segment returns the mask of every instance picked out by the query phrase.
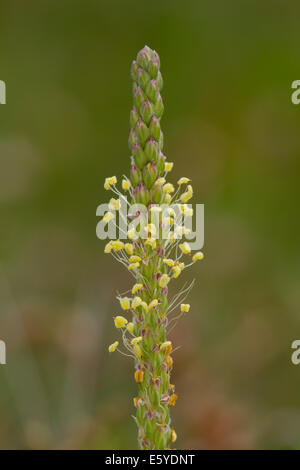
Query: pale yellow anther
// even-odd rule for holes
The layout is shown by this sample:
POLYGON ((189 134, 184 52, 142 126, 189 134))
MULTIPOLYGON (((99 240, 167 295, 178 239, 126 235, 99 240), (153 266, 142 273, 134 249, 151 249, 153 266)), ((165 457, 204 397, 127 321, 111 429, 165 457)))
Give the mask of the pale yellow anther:
POLYGON ((185 242, 181 244, 180 243, 179 247, 181 251, 185 254, 189 254, 191 251, 190 245, 186 242, 185 242))
POLYGON ((138 283, 134 285, 132 289, 132 293, 133 295, 137 292, 143 288, 143 284, 139 283, 138 283))
POLYGON ((178 185, 187 184, 190 180, 189 178, 185 177, 181 177, 177 182, 178 185))
POLYGON ((137 270, 139 268, 140 264, 139 262, 135 262, 137 263, 133 263, 129 264, 128 268, 130 271, 133 270, 137 270))
POLYGON ((175 190, 174 185, 170 183, 166 183, 165 185, 164 183, 163 190, 164 192, 170 194, 168 193, 173 193, 175 190))
POLYGON ((129 322, 126 326, 127 330, 132 334, 133 334, 134 328, 134 324, 131 322, 129 322))
POLYGON ((131 185, 129 181, 125 179, 123 179, 122 182, 122 189, 125 191, 129 190, 131 185))
POLYGON ((166 179, 163 177, 161 177, 157 179, 154 184, 157 185, 164 185, 166 183, 166 179))
POLYGON ((132 309, 134 310, 141 305, 142 301, 143 300, 139 297, 137 296, 133 298, 131 305, 132 309))
POLYGON ((165 195, 166 203, 169 204, 170 204, 172 199, 172 198, 171 194, 167 194, 165 195))
POLYGON ((150 238, 145 241, 145 245, 150 246, 151 246, 153 250, 156 249, 156 240, 154 238, 150 238))
POLYGON ((170 172, 172 170, 174 163, 172 162, 165 162, 165 170, 166 172, 170 172))
POLYGON ((122 316, 117 316, 114 318, 114 322, 117 329, 125 327, 128 322, 127 319, 122 316))
POLYGON ((120 199, 116 199, 112 198, 111 199, 109 202, 109 210, 114 210, 118 211, 120 209, 121 205, 120 199))
POLYGON ((136 231, 134 227, 132 227, 132 228, 128 230, 127 235, 130 240, 133 239, 137 238, 136 231))
POLYGON ((179 266, 176 266, 172 267, 173 274, 173 278, 178 278, 181 273, 181 270, 179 266))
POLYGON ((181 304, 181 312, 182 312, 186 313, 189 312, 190 308, 190 304, 181 304))
POLYGON ((167 274, 163 274, 160 278, 159 281, 159 285, 161 288, 165 288, 168 284, 170 280, 170 278, 167 274))
POLYGON ((190 199, 192 198, 193 194, 193 189, 191 185, 188 185, 187 190, 187 191, 180 196, 180 198, 181 202, 185 203, 190 199))
POLYGON ((200 251, 200 252, 195 253, 192 259, 193 262, 195 262, 199 260, 202 260, 204 258, 204 254, 200 251))
POLYGON ((141 302, 141 306, 147 314, 148 311, 148 306, 146 302, 144 301, 141 302))
POLYGON ((113 177, 108 177, 105 179, 104 188, 107 190, 109 190, 111 186, 111 185, 115 185, 117 183, 117 179, 116 176, 111 176, 113 177))
POLYGON ((137 344, 143 340, 142 336, 138 336, 140 337, 136 337, 131 340, 131 345, 133 345, 133 346, 137 344))
POLYGON ((124 297, 119 299, 120 303, 122 309, 125 310, 125 311, 130 309, 130 299, 128 297, 124 297))
POLYGON ((155 300, 152 300, 148 306, 149 311, 150 310, 154 308, 158 305, 159 301, 158 303, 158 299, 153 299, 155 300))
POLYGON ((173 267, 175 263, 174 260, 165 258, 163 259, 163 263, 170 267, 173 267))
POLYGON ((117 252, 123 249, 124 247, 124 243, 119 240, 116 240, 111 242, 113 250, 117 252))
POLYGON ((137 344, 133 346, 133 351, 136 356, 136 357, 141 358, 142 356, 142 351, 139 345, 137 344))
POLYGON ((114 352, 117 348, 119 344, 118 340, 117 342, 116 340, 115 342, 110 345, 109 344, 108 350, 110 353, 114 352))
POLYGON ((112 249, 113 249, 111 240, 110 242, 109 242, 105 245, 104 252, 104 253, 108 254, 106 253, 111 253, 112 249))
POLYGON ((138 256, 134 255, 130 257, 129 260, 130 263, 140 262, 141 260, 142 259, 138 256))
POLYGON ((115 218, 115 216, 112 212, 108 212, 104 215, 103 219, 104 223, 108 223, 109 222, 115 218))
POLYGON ((133 254, 134 250, 133 245, 130 243, 126 243, 124 247, 125 247, 126 254, 127 253, 130 257, 133 254))

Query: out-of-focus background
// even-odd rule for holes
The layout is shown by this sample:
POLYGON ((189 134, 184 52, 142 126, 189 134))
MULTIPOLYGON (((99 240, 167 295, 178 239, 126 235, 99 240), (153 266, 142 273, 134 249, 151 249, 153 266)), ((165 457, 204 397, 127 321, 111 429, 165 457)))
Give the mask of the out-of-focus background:
POLYGON ((0 367, 0 448, 31 448, 128 449, 137 447, 132 400, 136 390, 130 361, 116 354, 108 356, 107 345, 117 338, 111 317, 120 310, 114 295, 132 286, 127 272, 103 253, 104 243, 96 238, 96 206, 109 198, 103 187, 104 176, 128 174, 129 164, 128 138, 131 97, 130 63, 145 44, 159 51, 165 85, 163 92, 165 112, 162 124, 165 135, 165 155, 176 164, 170 178, 173 183, 182 175, 192 176, 196 202, 205 204, 205 259, 184 276, 185 281, 193 277, 198 281, 189 298, 192 308, 171 339, 183 347, 175 353, 173 380, 180 398, 172 414, 180 448, 208 449, 223 448, 300 448, 300 368, 291 363, 291 342, 300 337, 299 210, 300 107, 291 103, 291 82, 300 78, 299 45, 300 2, 280 0, 211 1, 55 0, 0 0, 0 78, 7 84, 7 104, 0 107, 0 193, 1 215, 0 250, 0 338, 7 344, 7 365, 0 367))

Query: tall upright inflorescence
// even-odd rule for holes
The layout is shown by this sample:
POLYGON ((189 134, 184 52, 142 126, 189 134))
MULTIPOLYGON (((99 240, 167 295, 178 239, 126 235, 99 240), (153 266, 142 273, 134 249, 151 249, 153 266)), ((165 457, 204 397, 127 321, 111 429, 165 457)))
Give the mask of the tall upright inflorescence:
POLYGON ((173 184, 166 182, 167 173, 172 170, 173 162, 167 162, 163 152, 163 135, 160 124, 164 108, 162 98, 160 93, 163 85, 159 55, 146 46, 138 53, 136 60, 132 62, 131 73, 133 81, 133 107, 130 114, 129 146, 131 153, 130 178, 123 177, 122 188, 128 195, 128 199, 116 188, 117 180, 115 176, 106 178, 104 187, 118 195, 118 199, 112 198, 109 203, 109 210, 104 217, 104 223, 116 223, 116 212, 120 210, 122 200, 131 208, 125 217, 127 222, 132 223, 126 234, 128 241, 112 240, 105 246, 105 252, 110 253, 128 269, 136 280, 129 294, 117 297, 124 314, 114 317, 115 326, 122 331, 122 342, 127 352, 120 350, 118 340, 109 346, 110 353, 116 350, 133 358, 135 367, 134 376, 139 391, 133 401, 136 408, 136 421, 138 428, 138 439, 141 449, 168 449, 176 439, 176 434, 171 425, 170 407, 175 405, 177 397, 174 386, 170 382, 170 374, 173 366, 172 343, 166 336, 182 315, 189 311, 190 305, 182 304, 192 285, 178 291, 170 302, 168 298, 168 286, 171 278, 178 278, 184 269, 203 257, 202 252, 195 253, 187 266, 182 258, 186 255, 190 257, 191 249, 187 242, 182 242, 182 237, 188 234, 191 230, 181 223, 193 215, 193 210, 187 203, 194 193, 189 178, 183 177, 178 180, 176 191, 173 184), (144 212, 138 208, 145 207, 144 212))

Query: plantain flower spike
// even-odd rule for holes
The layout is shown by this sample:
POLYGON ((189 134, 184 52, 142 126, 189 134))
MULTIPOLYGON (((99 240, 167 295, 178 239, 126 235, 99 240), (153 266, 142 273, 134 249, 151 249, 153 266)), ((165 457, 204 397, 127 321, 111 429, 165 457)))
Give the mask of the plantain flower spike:
MULTIPOLYGON (((176 213, 184 213, 188 209, 188 217, 193 215, 191 207, 184 205, 193 197, 193 190, 188 177, 184 176, 177 180, 177 186, 165 180, 173 168, 174 163, 167 160, 163 152, 164 137, 161 127, 161 120, 164 110, 162 95, 163 80, 160 70, 160 59, 157 52, 146 46, 138 53, 131 67, 131 75, 133 82, 133 104, 130 115, 130 129, 128 141, 131 163, 128 177, 124 175, 120 179, 121 192, 118 188, 116 176, 106 178, 104 184, 105 190, 110 190, 119 197, 110 199, 109 209, 115 213, 107 213, 104 220, 117 224, 117 216, 123 199, 127 198, 129 205, 140 204, 146 207, 147 223, 140 232, 130 224, 136 215, 128 214, 128 227, 125 232, 124 243, 119 240, 107 243, 103 252, 111 255, 127 268, 127 274, 134 277, 134 282, 127 290, 126 297, 118 296, 119 305, 128 318, 119 315, 114 318, 115 327, 121 332, 125 356, 130 356, 135 364, 133 376, 139 393, 133 400, 136 411, 135 419, 138 430, 138 440, 140 448, 144 450, 161 450, 170 449, 178 436, 171 424, 170 407, 175 405, 177 398, 174 386, 170 382, 170 376, 173 366, 172 343, 168 338, 168 323, 172 325, 190 309, 190 305, 182 303, 191 289, 193 283, 177 291, 173 301, 169 305, 168 294, 169 284, 179 282, 178 278, 183 270, 203 258, 202 252, 197 252, 192 259, 191 246, 181 238, 190 232, 187 228, 178 225, 176 213), (161 227, 171 229, 167 237, 163 237, 161 227), (155 219, 160 220, 160 225, 155 224, 155 219), (167 211, 162 210, 167 204, 167 211), (190 257, 190 263, 185 262, 190 257)), ((109 346, 109 352, 117 350, 118 341, 109 346)))

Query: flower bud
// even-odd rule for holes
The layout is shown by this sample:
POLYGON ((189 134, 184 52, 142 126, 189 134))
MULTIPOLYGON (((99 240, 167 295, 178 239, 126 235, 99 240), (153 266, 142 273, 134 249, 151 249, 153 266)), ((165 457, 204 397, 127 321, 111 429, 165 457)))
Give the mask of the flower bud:
POLYGON ((159 141, 161 132, 158 118, 154 115, 153 114, 150 124, 149 129, 152 136, 156 141, 159 141))
POLYGON ((135 60, 132 62, 131 69, 131 74, 132 80, 137 81, 137 70, 138 66, 136 61, 135 60))
POLYGON ((134 144, 138 143, 137 141, 137 137, 134 130, 131 127, 128 140, 128 144, 130 151, 134 145, 134 144))
POLYGON ((143 179, 148 189, 151 189, 156 179, 157 175, 157 166, 155 162, 153 161, 151 162, 150 162, 144 167, 143 174, 143 179))
POLYGON ((154 138, 152 137, 150 137, 145 146, 145 154, 148 161, 157 161, 158 155, 158 145, 154 138))
POLYGON ((162 190, 162 186, 156 183, 152 189, 152 201, 156 204, 160 204, 162 199, 163 192, 162 190))
POLYGON ((149 192, 143 183, 139 183, 138 187, 136 188, 135 201, 144 205, 148 205, 150 199, 149 194, 149 192))
POLYGON ((147 70, 149 67, 149 63, 151 59, 150 55, 145 46, 137 55, 137 57, 136 61, 139 66, 147 70))
POLYGON ((163 148, 164 140, 164 135, 162 131, 160 133, 159 143, 159 147, 162 151, 163 148))
POLYGON ((140 170, 143 169, 143 168, 147 161, 147 158, 141 146, 136 142, 133 146, 132 149, 132 153, 134 157, 135 162, 137 166, 140 170))
POLYGON ((130 124, 131 128, 135 128, 137 122, 139 118, 137 111, 135 107, 134 105, 130 113, 130 124))
POLYGON ((142 174, 140 170, 138 169, 136 165, 132 165, 131 167, 130 174, 131 181, 134 187, 138 185, 141 182, 142 178, 142 174))
POLYGON ((160 93, 158 93, 157 99, 155 104, 154 106, 154 110, 155 114, 159 119, 162 115, 164 110, 164 107, 162 99, 160 93))
POLYGON ((141 145, 144 146, 144 145, 150 134, 150 132, 148 128, 144 122, 140 119, 139 119, 136 125, 135 130, 136 137, 137 137, 141 145))
POLYGON ((152 78, 156 78, 159 70, 159 61, 158 57, 154 56, 150 61, 149 66, 149 72, 152 78))
POLYGON ((158 155, 157 164, 158 174, 160 175, 164 174, 165 170, 165 157, 161 151, 162 150, 159 150, 158 155))
POLYGON ((146 98, 142 104, 141 104, 139 109, 141 117, 146 124, 149 125, 151 119, 153 114, 153 110, 151 102, 147 99, 146 98))
POLYGON ((146 90, 146 93, 149 99, 153 102, 155 102, 159 91, 159 87, 158 82, 154 79, 153 79, 148 82, 146 90))
POLYGON ((146 89, 147 84, 150 79, 150 76, 147 71, 140 67, 139 67, 136 74, 137 76, 137 82, 140 87, 144 90, 146 89))
POLYGON ((162 75, 160 71, 158 71, 157 80, 158 86, 160 91, 163 87, 163 80, 162 75))
POLYGON ((141 88, 139 87, 137 87, 134 92, 133 94, 135 106, 136 106, 136 109, 140 109, 141 106, 144 101, 145 101, 146 97, 141 88))

